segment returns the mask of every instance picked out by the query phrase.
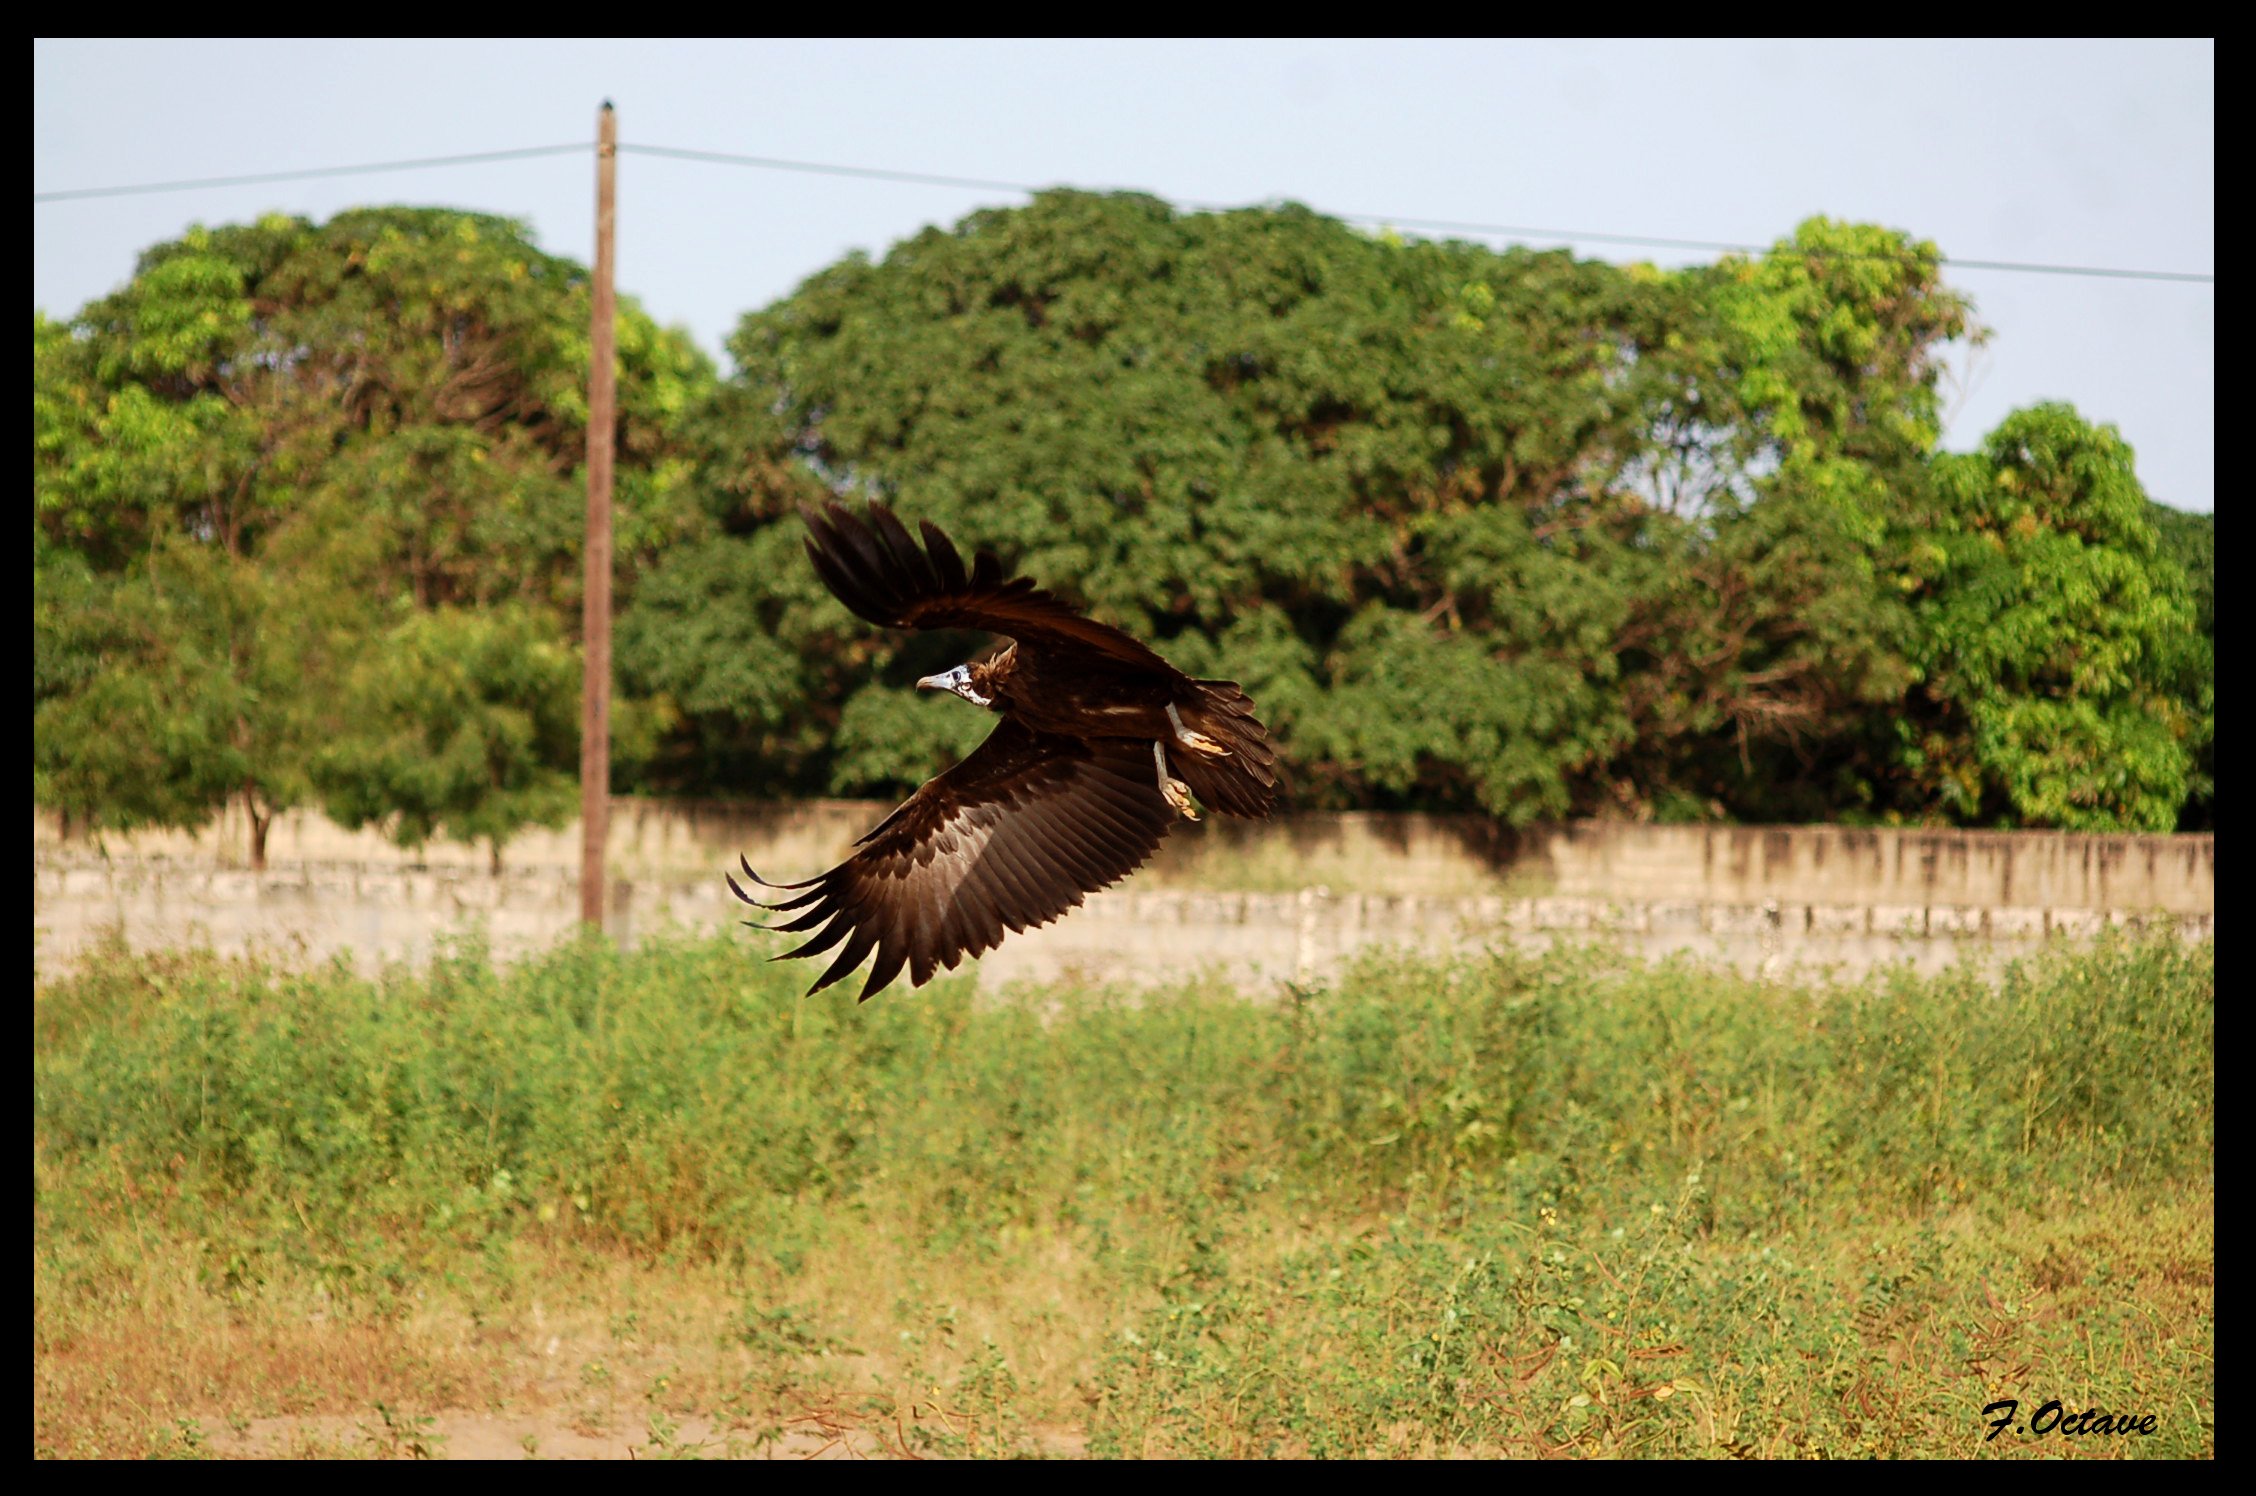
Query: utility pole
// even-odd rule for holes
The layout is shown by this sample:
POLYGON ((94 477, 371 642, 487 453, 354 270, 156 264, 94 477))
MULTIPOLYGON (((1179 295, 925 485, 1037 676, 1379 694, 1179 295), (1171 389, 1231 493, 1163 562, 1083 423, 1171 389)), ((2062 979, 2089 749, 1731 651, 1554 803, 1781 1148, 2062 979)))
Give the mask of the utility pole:
POLYGON ((588 498, 584 562, 584 665, 581 770, 583 845, 581 883, 582 924, 602 929, 606 900, 606 854, 608 829, 611 667, 612 499, 616 415, 615 324, 615 221, 616 119, 612 104, 606 100, 600 109, 597 155, 597 199, 587 446, 588 498))

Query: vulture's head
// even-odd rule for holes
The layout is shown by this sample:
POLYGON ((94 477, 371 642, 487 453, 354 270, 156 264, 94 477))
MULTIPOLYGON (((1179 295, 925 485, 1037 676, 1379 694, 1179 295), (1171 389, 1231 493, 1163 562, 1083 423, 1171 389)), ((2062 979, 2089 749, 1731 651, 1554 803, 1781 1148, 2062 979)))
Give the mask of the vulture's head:
POLYGON ((988 707, 993 704, 999 679, 1008 671, 1014 650, 1007 650, 987 660, 960 665, 948 671, 917 680, 917 688, 949 691, 978 706, 988 707))

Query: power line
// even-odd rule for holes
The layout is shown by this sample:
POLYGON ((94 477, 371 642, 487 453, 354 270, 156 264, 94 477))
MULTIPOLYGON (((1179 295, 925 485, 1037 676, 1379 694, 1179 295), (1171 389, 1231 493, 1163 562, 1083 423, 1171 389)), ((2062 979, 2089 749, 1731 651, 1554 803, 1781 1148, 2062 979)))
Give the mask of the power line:
MULTIPOLYGON (((1784 249, 1768 245, 1351 212, 1328 212, 1329 216, 1346 222, 1507 238, 1606 243, 1629 246, 1757 255, 1800 254, 1809 258, 1902 259, 1899 255, 1784 249)), ((621 152, 764 169, 980 190, 1002 190, 1032 194, 1048 189, 1028 183, 623 143, 621 152)), ((1942 257, 1937 262, 1954 268, 2074 276, 2214 284, 2214 274, 1942 257)), ((1168 198, 1178 207, 1211 212, 1234 211, 1245 205, 1168 198)))
POLYGON ((563 144, 352 165, 97 188, 34 193, 34 203, 114 197, 399 171, 589 152, 590 146, 585 141, 563 144))
MULTIPOLYGON (((1798 255, 1814 259, 1868 259, 1897 260, 1909 257, 1878 252, 1806 250, 1768 245, 1629 235, 1592 231, 1456 222, 1447 220, 1396 218, 1369 214, 1337 213, 1330 215, 1351 222, 1479 234, 1505 238, 1600 242, 1626 245, 1754 255, 1798 255)), ((2044 263, 1968 259, 1938 255, 1937 263, 1951 268, 2054 275, 2214 284, 2214 274, 2065 265, 2044 263)))
MULTIPOLYGON (((617 148, 621 153, 812 174, 838 176, 977 190, 999 190, 1030 194, 1045 190, 1019 182, 809 162, 680 148, 623 143, 617 148)), ((1184 202, 1189 207, 1204 209, 1212 205, 1184 202)))
MULTIPOLYGON (((1356 212, 1337 212, 1327 216, 1359 224, 1517 240, 1602 243, 1633 247, 1755 255, 1799 254, 1807 258, 1896 260, 1904 257, 1890 254, 1783 249, 1759 244, 1356 212)), ((35 204, 453 166, 558 155, 589 150, 584 142, 324 168, 33 194, 35 204)), ((1035 194, 1048 189, 1026 182, 799 160, 663 146, 620 143, 619 153, 768 170, 959 189, 1035 194)), ((1940 256, 1937 263, 1953 269, 2214 285, 2214 274, 1940 256)), ((1236 211, 1246 205, 1169 198, 1177 207, 1206 212, 1236 211)))

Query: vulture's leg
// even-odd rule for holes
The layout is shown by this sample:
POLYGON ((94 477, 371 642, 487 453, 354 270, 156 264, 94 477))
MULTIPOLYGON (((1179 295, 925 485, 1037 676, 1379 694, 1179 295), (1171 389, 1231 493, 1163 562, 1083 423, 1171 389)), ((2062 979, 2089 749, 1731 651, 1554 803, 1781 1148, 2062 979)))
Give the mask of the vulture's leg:
POLYGON ((1178 743, 1192 751, 1208 757, 1228 756, 1229 750, 1220 743, 1204 734, 1187 728, 1182 721, 1174 705, 1169 703, 1165 710, 1178 743))
POLYGON ((1169 775, 1163 744, 1155 739, 1153 746, 1158 785, 1162 797, 1184 817, 1195 821, 1200 818, 1193 807, 1188 784, 1169 775))

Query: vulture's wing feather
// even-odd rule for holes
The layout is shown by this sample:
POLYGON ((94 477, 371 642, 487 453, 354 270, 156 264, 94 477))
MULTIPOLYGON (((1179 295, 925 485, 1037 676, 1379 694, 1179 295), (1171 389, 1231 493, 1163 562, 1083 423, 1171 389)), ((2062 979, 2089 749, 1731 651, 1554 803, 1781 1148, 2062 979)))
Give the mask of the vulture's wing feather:
POLYGON ((975 629, 1006 636, 1025 646, 1080 646, 1141 669, 1173 675, 1177 672, 1151 649, 1119 630, 1086 617, 1075 607, 1024 578, 1010 578, 992 553, 979 551, 969 569, 948 537, 930 522, 921 522, 922 546, 887 506, 871 503, 867 522, 843 504, 832 500, 820 510, 801 510, 810 533, 805 544, 814 567, 829 589, 857 616, 880 626, 922 629, 975 629))
POLYGON ((914 986, 1000 944, 1004 935, 1048 923, 1142 864, 1164 836, 1176 813, 1160 796, 1148 746, 1123 740, 1086 741, 1036 732, 1007 717, 969 757, 923 786, 864 838, 854 856, 826 873, 795 885, 764 885, 791 896, 763 905, 730 879, 739 899, 794 915, 772 929, 813 934, 777 960, 839 951, 810 992, 837 982, 874 952, 877 956, 859 998, 866 1001, 908 967, 914 986))

